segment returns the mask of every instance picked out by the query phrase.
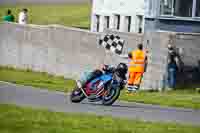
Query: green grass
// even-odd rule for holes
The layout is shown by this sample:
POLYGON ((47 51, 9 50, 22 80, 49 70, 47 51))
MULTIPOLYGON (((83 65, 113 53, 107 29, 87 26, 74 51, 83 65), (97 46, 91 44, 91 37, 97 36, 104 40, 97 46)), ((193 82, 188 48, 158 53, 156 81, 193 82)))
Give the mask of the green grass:
POLYGON ((28 70, 18 70, 11 68, 4 67, 0 67, 0 80, 3 81, 10 82, 12 83, 24 85, 36 87, 43 88, 51 90, 62 91, 68 91, 72 89, 75 85, 75 81, 73 80, 63 78, 65 77, 59 76, 55 76, 42 72, 44 73, 39 72, 35 72, 28 70))
POLYGON ((79 27, 88 29, 90 24, 90 12, 91 8, 89 4, 75 4, 55 5, 30 5, 26 4, 28 5, 0 5, 0 17, 2 18, 7 10, 7 9, 11 9, 17 21, 18 15, 18 14, 23 7, 27 8, 29 12, 29 23, 34 24, 46 25, 49 24, 58 24, 62 25, 67 26, 79 27))
POLYGON ((132 120, 118 119, 110 117, 106 117, 90 115, 76 114, 69 114, 52 112, 44 110, 38 110, 34 109, 17 107, 12 105, 0 105, 0 132, 3 133, 199 133, 200 127, 188 125, 182 125, 170 123, 155 123, 132 120))
MULTIPOLYGON (((3 81, 11 82, 12 83, 25 85, 48 89, 51 90, 63 91, 67 91, 69 92, 75 85, 75 81, 70 79, 66 79, 63 77, 58 77, 50 75, 46 73, 34 72, 27 70, 18 70, 10 68, 2 67, 0 67, 0 80, 3 81)), ((175 90, 177 91, 165 92, 140 92, 136 94, 133 96, 129 96, 124 93, 126 92, 122 92, 120 99, 121 100, 132 102, 136 102, 143 103, 159 105, 165 106, 180 107, 198 109, 200 109, 200 93, 196 92, 192 90, 175 90)))
POLYGON ((124 91, 120 98, 120 99, 125 101, 142 103, 149 104, 160 105, 165 106, 178 107, 187 108, 200 109, 200 93, 194 91, 188 90, 174 90, 176 91, 164 92, 141 92, 134 94, 136 95, 130 96, 125 94, 125 92, 124 91))

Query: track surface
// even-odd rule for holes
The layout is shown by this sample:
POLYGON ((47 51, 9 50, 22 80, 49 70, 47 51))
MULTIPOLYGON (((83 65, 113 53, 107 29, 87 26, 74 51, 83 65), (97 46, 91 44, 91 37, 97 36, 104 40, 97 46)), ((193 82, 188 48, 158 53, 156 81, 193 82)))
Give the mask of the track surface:
POLYGON ((154 121, 171 122, 175 122, 183 124, 187 124, 200 125, 200 110, 184 109, 172 108, 164 107, 149 105, 135 103, 121 102, 116 102, 113 106, 107 107, 101 105, 97 103, 95 104, 89 103, 85 101, 79 104, 72 104, 69 100, 69 96, 68 96, 61 92, 52 92, 42 89, 37 89, 32 87, 28 87, 19 85, 16 85, 8 83, 0 82, 0 104, 13 104, 25 107, 29 107, 47 109, 52 111, 63 112, 83 113, 100 115, 104 116, 106 115, 115 117, 133 119, 137 119, 147 121, 154 121))

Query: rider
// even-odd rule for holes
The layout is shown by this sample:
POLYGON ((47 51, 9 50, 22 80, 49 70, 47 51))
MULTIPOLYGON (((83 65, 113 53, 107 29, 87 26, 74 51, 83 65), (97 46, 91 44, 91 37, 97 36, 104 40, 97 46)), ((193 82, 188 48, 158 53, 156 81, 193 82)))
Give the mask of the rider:
POLYGON ((108 69, 108 65, 103 64, 100 66, 101 67, 94 70, 93 71, 83 75, 85 77, 81 79, 81 82, 83 89, 87 83, 91 81, 97 77, 101 76, 106 69, 108 69))
POLYGON ((117 68, 119 71, 120 76, 122 73, 122 76, 125 76, 122 78, 126 79, 125 75, 127 73, 127 69, 128 69, 126 65, 124 63, 120 63, 116 68, 110 65, 108 65, 102 64, 99 69, 96 69, 90 73, 88 77, 87 77, 85 81, 82 82, 82 87, 85 87, 86 84, 96 78, 100 76, 104 73, 111 73, 115 71, 117 68), (125 74, 123 74, 124 72, 125 74))

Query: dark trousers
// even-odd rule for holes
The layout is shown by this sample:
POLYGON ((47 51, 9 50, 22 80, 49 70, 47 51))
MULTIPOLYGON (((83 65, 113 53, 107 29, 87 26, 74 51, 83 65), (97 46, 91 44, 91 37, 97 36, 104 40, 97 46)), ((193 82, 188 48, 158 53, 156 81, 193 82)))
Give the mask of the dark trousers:
POLYGON ((176 84, 176 80, 177 70, 174 68, 168 68, 168 86, 171 88, 175 88, 176 84))

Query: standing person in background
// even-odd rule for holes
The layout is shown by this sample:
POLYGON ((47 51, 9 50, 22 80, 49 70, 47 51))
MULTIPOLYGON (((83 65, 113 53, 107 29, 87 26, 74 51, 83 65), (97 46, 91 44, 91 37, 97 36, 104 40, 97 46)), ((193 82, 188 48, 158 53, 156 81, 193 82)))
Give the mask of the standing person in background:
POLYGON ((128 89, 128 93, 133 92, 139 89, 143 74, 145 72, 145 68, 147 63, 147 60, 146 51, 143 50, 143 44, 138 44, 137 49, 138 47, 138 49, 131 52, 130 52, 128 56, 129 56, 129 72, 128 89))
POLYGON ((22 8, 22 10, 19 14, 18 23, 21 24, 27 24, 28 22, 28 13, 27 15, 28 11, 25 7, 23 10, 22 8))
POLYGON ((10 9, 8 9, 6 14, 3 18, 4 21, 7 22, 14 22, 15 19, 13 15, 12 14, 12 13, 10 9))
POLYGON ((168 50, 167 65, 167 73, 168 77, 167 75, 168 86, 170 90, 175 88, 176 84, 176 82, 177 72, 181 70, 181 59, 179 55, 176 51, 174 47, 170 44, 168 46, 168 50))

